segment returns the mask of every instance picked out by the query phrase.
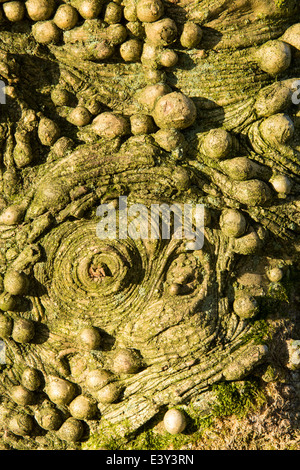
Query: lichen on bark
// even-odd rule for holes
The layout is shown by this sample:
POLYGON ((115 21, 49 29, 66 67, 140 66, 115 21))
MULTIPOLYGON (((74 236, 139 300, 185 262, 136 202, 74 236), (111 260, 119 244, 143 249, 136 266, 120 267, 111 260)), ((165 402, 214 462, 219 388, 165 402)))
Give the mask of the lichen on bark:
POLYGON ((48 449, 80 448, 82 443, 107 441, 134 435, 168 408, 195 404, 218 383, 240 381, 254 373, 266 379, 265 368, 274 364, 285 371, 298 369, 283 352, 286 339, 298 339, 296 292, 299 266, 299 115, 297 83, 300 78, 300 9, 295 1, 252 0, 239 2, 196 0, 163 1, 155 19, 134 0, 107 2, 71 2, 72 27, 60 29, 56 1, 44 11, 43 2, 29 0, 16 12, 19 21, 12 21, 5 6, 1 26, 0 76, 5 84, 6 104, 1 104, 0 217, 0 336, 5 345, 6 358, 0 372, 0 439, 4 449, 48 449), (150 210, 151 204, 203 204, 205 208, 204 248, 187 251, 185 241, 172 236, 168 239, 100 239, 97 235, 97 206, 109 203, 120 215, 119 196, 126 196, 129 204, 142 203, 150 210), (30 369, 33 382, 23 379, 30 369), (278 337, 282 340, 276 354, 278 337))

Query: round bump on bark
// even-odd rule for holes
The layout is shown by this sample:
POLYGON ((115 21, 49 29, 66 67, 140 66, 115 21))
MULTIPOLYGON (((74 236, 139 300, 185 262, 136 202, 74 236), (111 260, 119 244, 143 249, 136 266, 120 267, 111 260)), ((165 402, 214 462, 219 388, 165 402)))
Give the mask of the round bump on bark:
POLYGON ((78 395, 69 405, 69 410, 71 414, 74 418, 81 419, 90 419, 94 418, 97 412, 97 407, 95 402, 89 398, 83 395, 78 395))
POLYGON ((138 18, 137 19, 137 14, 136 3, 134 2, 130 2, 132 3, 126 3, 123 10, 124 18, 129 22, 137 22, 138 18))
POLYGON ((34 395, 32 391, 28 390, 23 386, 22 385, 18 385, 13 387, 12 388, 10 394, 11 397, 14 402, 18 404, 23 406, 30 405, 33 403, 34 399, 34 395))
POLYGON ((75 145, 73 140, 69 137, 63 136, 56 141, 52 148, 53 152, 55 153, 57 157, 62 157, 72 150, 73 150, 74 146, 75 145))
POLYGON ((78 10, 80 14, 84 19, 88 20, 97 18, 101 11, 103 4, 103 0, 77 0, 74 5, 78 10))
POLYGON ((25 212, 23 208, 16 204, 9 206, 5 209, 3 211, 0 216, 0 226, 1 224, 8 225, 16 225, 18 224, 23 220, 25 212))
POLYGON ((130 119, 131 131, 133 135, 139 135, 148 134, 154 132, 155 128, 155 126, 152 117, 148 115, 144 114, 135 114, 130 117, 130 119))
POLYGON ((161 66, 168 68, 174 67, 177 64, 178 60, 178 56, 176 52, 172 50, 168 49, 164 49, 161 53, 159 57, 159 62, 161 66))
POLYGON ((3 312, 14 310, 14 309, 16 306, 16 301, 15 297, 7 292, 3 292, 0 296, 0 310, 5 311, 3 312))
POLYGON ((180 37, 180 42, 183 47, 189 49, 195 48, 200 42, 202 38, 203 34, 202 29, 196 24, 192 22, 186 22, 184 25, 183 30, 180 37))
POLYGON ((52 21, 48 20, 50 21, 43 21, 35 23, 32 27, 32 33, 34 37, 37 42, 45 45, 54 44, 58 43, 60 39, 60 31, 56 24, 52 21))
POLYGON ((78 21, 78 14, 76 9, 70 5, 68 4, 63 4, 58 7, 58 8, 53 19, 53 20, 57 27, 58 27, 63 30, 69 30, 75 27, 78 21))
POLYGON ((286 175, 280 174, 273 176, 270 181, 275 191, 282 194, 288 194, 291 192, 292 186, 292 182, 286 175))
POLYGON ((16 145, 13 152, 13 156, 15 164, 18 169, 23 168, 27 166, 32 162, 33 158, 33 156, 30 141, 29 134, 27 134, 21 138, 16 139, 17 141, 16 145))
POLYGON ((292 120, 288 115, 281 113, 271 116, 266 119, 261 123, 259 128, 262 136, 267 142, 274 143, 278 143, 283 144, 287 142, 293 137, 295 129, 294 124, 292 120))
POLYGON ((229 132, 221 128, 213 129, 205 136, 201 149, 205 155, 211 158, 219 160, 228 157, 232 149, 232 138, 229 132))
POLYGON ((121 390, 120 386, 115 382, 110 382, 99 390, 93 393, 93 395, 97 401, 103 404, 107 404, 116 402, 120 396, 121 390))
POLYGON ((286 43, 282 41, 278 40, 271 40, 261 46, 258 52, 258 63, 261 69, 265 72, 271 75, 276 75, 283 72, 290 66, 291 62, 291 50, 290 46, 286 43))
POLYGON ((298 50, 300 50, 300 23, 296 23, 288 28, 285 32, 280 39, 281 40, 286 43, 292 46, 298 50))
POLYGON ((262 246, 262 242, 257 233, 254 230, 249 233, 241 237, 235 239, 234 246, 234 251, 242 255, 252 255, 256 253, 262 246))
POLYGON ((18 436, 28 436, 31 434, 33 427, 33 420, 31 416, 27 414, 22 413, 18 414, 17 414, 10 419, 8 426, 9 430, 14 434, 18 436))
POLYGON ((191 184, 190 175, 189 171, 184 168, 179 167, 174 170, 172 174, 173 183, 174 183, 176 188, 179 190, 188 190, 191 184))
POLYGON ((53 89, 51 93, 51 98, 55 106, 67 106, 70 104, 71 96, 69 92, 65 89, 60 87, 57 87, 53 89))
POLYGON ((196 107, 192 100, 185 95, 179 92, 173 92, 159 98, 156 103, 153 112, 153 118, 158 127, 165 129, 173 128, 178 129, 185 129, 190 126, 195 122, 197 114, 196 107))
POLYGON ((58 405, 66 405, 70 403, 74 397, 76 393, 75 385, 70 382, 55 376, 48 377, 48 382, 46 386, 46 392, 52 402, 58 405))
POLYGON ((158 20, 163 16, 164 12, 164 6, 161 0, 139 0, 136 6, 136 14, 138 19, 142 22, 152 23, 158 20))
POLYGON ((163 420, 164 426, 167 432, 171 434, 177 434, 181 433, 185 430, 187 423, 186 418, 183 412, 177 409, 171 409, 166 412, 166 413, 163 420))
POLYGON ((125 135, 129 134, 129 125, 128 120, 121 115, 115 113, 109 112, 105 112, 98 115, 93 121, 92 126, 95 133, 101 137, 108 139, 113 139, 117 137, 125 136, 125 135))
POLYGON ((85 384, 90 391, 92 392, 98 390, 102 388, 106 385, 113 380, 114 380, 115 376, 112 372, 106 370, 101 369, 97 369, 90 371, 87 375, 85 383, 85 384))
POLYGON ((182 133, 179 131, 175 129, 160 129, 160 130, 156 132, 153 136, 158 145, 164 150, 165 150, 169 152, 173 151, 178 148, 181 148, 186 146, 186 142, 184 137, 182 133))
POLYGON ((220 162, 220 167, 231 179, 241 181, 251 179, 262 173, 261 172, 261 167, 257 165, 257 164, 246 157, 234 157, 236 158, 231 158, 220 162))
POLYGON ((65 421, 59 429, 57 433, 59 438, 65 441, 70 442, 75 442, 80 440, 83 434, 84 429, 81 421, 75 418, 71 417, 65 421))
POLYGON ((161 48, 151 43, 147 42, 145 44, 144 42, 141 58, 141 62, 144 68, 147 70, 147 69, 152 70, 156 70, 159 64, 159 57, 161 52, 161 48))
POLYGON ((271 190, 267 184, 260 180, 255 179, 251 180, 234 183, 234 190, 238 201, 249 206, 264 205, 269 202, 270 202, 272 198, 272 194, 271 190))
POLYGON ((109 25, 106 29, 106 36, 107 40, 111 46, 117 46, 121 44, 126 40, 128 32, 126 28, 126 27, 121 24, 111 24, 113 25, 109 25))
POLYGON ((42 428, 46 430, 51 431, 58 430, 61 426, 63 422, 62 414, 61 414, 59 410, 56 409, 49 405, 48 405, 41 409, 42 410, 37 410, 35 417, 39 425, 42 428))
POLYGON ((40 120, 38 127, 38 136, 42 145, 48 146, 52 146, 57 140, 60 136, 60 129, 58 125, 52 120, 48 118, 44 117, 40 120))
POLYGON ((114 45, 109 42, 108 39, 100 39, 99 41, 94 44, 91 45, 91 57, 88 57, 100 61, 105 60, 111 57, 114 53, 115 52, 114 45))
POLYGON ((90 113, 85 107, 81 106, 77 106, 77 107, 73 109, 70 113, 68 117, 68 121, 73 124, 79 127, 85 126, 89 124, 91 120, 91 115, 90 113))
POLYGON ((113 24, 120 23, 122 19, 122 7, 116 3, 112 2, 110 2, 106 5, 104 15, 104 21, 109 24, 113 24))
POLYGON ((145 23, 145 30, 146 36, 148 41, 158 46, 167 46, 171 44, 176 41, 177 37, 177 28, 176 24, 172 19, 168 18, 163 19, 152 23, 145 23))
POLYGON ((22 318, 16 318, 14 321, 12 336, 13 340, 18 343, 29 343, 33 338, 35 334, 35 330, 34 323, 30 320, 22 318))
POLYGON ((237 210, 233 209, 225 209, 222 213, 220 220, 220 225, 222 233, 229 237, 238 237, 242 236, 245 232, 247 224, 245 218, 243 214, 237 210))
POLYGON ((288 360, 287 367, 292 370, 299 370, 300 368, 300 340, 289 339, 287 342, 288 358, 288 360))
POLYGON ((3 3, 3 10, 6 17, 9 21, 14 22, 20 21, 24 18, 25 12, 25 6, 23 2, 19 1, 9 1, 11 2, 7 2, 3 3))
MULTIPOLYGON (((158 84, 159 82, 163 83, 165 80, 165 72, 161 71, 163 70, 149 68, 145 68, 145 70, 143 70, 144 75, 144 79, 145 81, 148 85, 147 86, 158 84)), ((170 88, 168 92, 172 91, 171 90, 170 88)))
POLYGON ((131 349, 121 349, 116 352, 113 362, 113 369, 115 373, 122 374, 133 374, 139 371, 141 366, 141 361, 140 357, 137 352, 131 349))
POLYGON ((11 335, 13 327, 13 320, 8 316, 1 313, 0 314, 0 338, 5 339, 3 338, 7 338, 11 335))
POLYGON ((269 86, 262 89, 258 94, 257 99, 255 103, 255 110, 258 117, 266 117, 283 112, 290 107, 291 103, 292 93, 292 88, 289 84, 284 81, 280 82, 277 82, 269 86))
POLYGON ((94 350, 99 348, 101 344, 101 337, 99 332, 96 328, 92 327, 88 327, 90 328, 85 328, 79 332, 78 338, 78 342, 80 346, 88 350, 94 350))
POLYGON ((234 300, 233 307, 234 312, 241 318, 245 319, 252 318, 258 313, 258 304, 256 300, 253 296, 244 294, 240 295, 234 300))
POLYGON ((29 18, 34 21, 39 21, 48 20, 52 15, 54 11, 55 7, 55 0, 27 0, 25 4, 29 18))
POLYGON ((169 286, 168 291, 171 296, 176 296, 181 294, 182 292, 182 288, 181 284, 175 283, 174 282, 169 286))
POLYGON ((12 295, 21 295, 25 294, 28 290, 29 284, 29 280, 26 274, 12 269, 9 269, 6 273, 4 277, 4 282, 3 280, 5 292, 6 291, 12 295))
POLYGON ((27 389, 31 391, 35 391, 39 389, 42 383, 41 379, 41 375, 39 371, 36 369, 29 367, 28 367, 23 371, 22 375, 21 380, 23 386, 27 389))
POLYGON ((123 43, 120 47, 120 54, 122 58, 125 62, 138 62, 140 59, 142 52, 142 44, 140 40, 136 39, 129 39, 129 40, 123 43))
POLYGON ((70 199, 68 189, 59 181, 51 180, 47 180, 41 184, 37 190, 35 198, 30 206, 27 211, 26 215, 29 219, 37 217, 45 212, 47 209, 52 210, 58 210, 64 207, 68 203, 70 199))
POLYGON ((267 276, 270 281, 276 283, 281 281, 283 277, 283 272, 281 268, 277 267, 273 267, 267 271, 267 276))
POLYGON ((138 103, 150 112, 153 110, 156 103, 158 99, 170 93, 171 89, 165 84, 157 83, 158 84, 149 85, 142 89, 138 91, 136 96, 138 103))

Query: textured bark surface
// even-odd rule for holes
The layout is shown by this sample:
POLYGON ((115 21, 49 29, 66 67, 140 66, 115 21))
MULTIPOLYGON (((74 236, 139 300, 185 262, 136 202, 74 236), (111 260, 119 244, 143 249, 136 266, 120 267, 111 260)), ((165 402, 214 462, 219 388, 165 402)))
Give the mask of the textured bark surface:
MULTIPOLYGON (((136 1, 126 1, 104 2, 98 17, 86 21, 79 15, 77 24, 50 44, 43 45, 32 27, 37 23, 27 14, 18 22, 10 22, 3 16, 1 27, 0 74, 6 85, 6 104, 1 104, 0 217, 0 250, 1 296, 0 335, 5 345, 5 363, 0 366, 0 437, 3 448, 48 449, 80 448, 93 435, 101 447, 101 436, 130 436, 168 407, 197 404, 216 383, 242 380, 255 374, 268 383, 270 367, 275 378, 284 375, 299 385, 299 296, 299 257, 300 107, 292 101, 300 75, 300 14, 297 2, 273 0, 163 1, 164 13, 155 23, 140 22, 135 15, 136 1), (127 195, 129 203, 196 203, 205 205, 205 242, 202 250, 188 251, 184 240, 99 239, 96 234, 98 205, 110 202, 117 208, 118 197, 127 195), (165 119, 158 119, 147 87, 160 84, 165 96, 179 91, 192 100, 196 108, 196 118, 188 127, 168 122, 165 137, 161 133, 165 119), (130 122, 124 135, 112 137, 98 136, 95 120, 105 112, 115 112, 130 122), (82 394, 97 406, 93 417, 78 418, 69 402, 82 394), (50 390, 57 378, 73 383, 71 398, 59 403, 50 390), (153 37, 149 27, 169 17, 178 30, 170 40, 170 30, 153 37), (193 24, 202 29, 201 41, 188 47, 183 38, 183 27, 193 24), (138 57, 133 62, 124 60, 121 45, 130 39, 138 40, 138 57), (96 392, 88 382, 90 372, 103 369, 112 373, 96 392), (81 333, 85 329, 100 335, 100 343, 90 348, 83 343, 81 333), (41 416, 48 410, 62 419, 48 430, 41 416), (242 295, 256 306, 248 315, 237 302, 242 295), (147 116, 145 130, 135 132, 133 123, 140 115, 147 116), (126 350, 132 367, 119 368, 118 355, 126 350), (243 227, 237 232, 227 218, 231 208, 243 227), (110 25, 107 3, 122 11, 110 25), (62 428, 71 416, 78 433, 62 428), (176 52, 179 61, 168 68, 166 60, 176 52), (28 367, 39 384, 28 385, 28 367), (71 113, 80 106, 85 109, 79 120, 71 113), (287 47, 282 54, 272 49, 275 44, 287 47), (109 49, 108 58, 98 58, 109 49)), ((80 1, 72 5, 80 10, 80 1)), ((179 108, 181 118, 185 108, 179 108)))

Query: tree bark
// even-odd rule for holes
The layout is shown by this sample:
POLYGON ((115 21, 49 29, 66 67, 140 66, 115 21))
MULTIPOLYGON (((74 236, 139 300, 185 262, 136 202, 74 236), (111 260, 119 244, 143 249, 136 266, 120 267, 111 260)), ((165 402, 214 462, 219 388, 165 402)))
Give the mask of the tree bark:
MULTIPOLYGON (((39 24, 27 13, 20 21, 11 22, 2 14, 0 73, 6 88, 6 103, 1 105, 0 250, 1 293, 0 335, 5 353, 0 375, 0 438, 5 449, 77 448, 91 436, 129 437, 165 409, 197 402, 199 396, 221 381, 237 381, 258 373, 263 376, 268 365, 287 374, 298 368, 297 288, 299 284, 299 109, 297 81, 300 77, 300 15, 298 3, 292 0, 188 1, 163 1, 164 14, 152 23, 138 20, 135 0, 115 1, 123 16, 111 24, 105 20, 106 2, 98 16, 88 20, 79 15, 76 26, 44 45, 32 26, 39 24), (100 204, 106 204, 119 221, 119 196, 126 196, 128 207, 142 203, 150 215, 153 204, 203 204, 205 208, 204 247, 188 251, 185 240, 172 235, 167 239, 120 237, 101 239, 97 234, 100 204), (74 398, 83 395, 98 407, 94 416, 72 414, 74 398), (61 388, 53 398, 51 386, 59 377, 75 391, 69 399, 61 388), (100 132, 99 123, 105 113, 113 113, 124 130, 119 132, 113 121, 100 132), (88 381, 93 371, 108 371, 107 379, 94 389, 88 381), (47 410, 62 420, 51 430, 44 424, 42 416, 47 410), (127 62, 121 44, 138 47, 139 57, 127 62), (67 433, 61 428, 73 416, 82 433, 67 433), (187 44, 182 35, 189 27, 200 36, 187 44), (29 369, 39 384, 30 389, 24 377, 29 369), (159 27, 166 18, 173 21, 164 30, 159 27), (181 96, 180 106, 170 100, 181 96)), ((48 21, 53 25, 56 4, 48 21)), ((137 216, 130 214, 128 224, 137 216)))

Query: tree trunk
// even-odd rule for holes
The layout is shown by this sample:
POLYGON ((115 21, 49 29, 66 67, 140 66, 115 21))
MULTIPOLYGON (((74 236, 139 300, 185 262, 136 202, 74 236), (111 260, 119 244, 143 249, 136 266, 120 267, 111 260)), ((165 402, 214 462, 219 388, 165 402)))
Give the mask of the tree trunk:
POLYGON ((171 408, 195 403, 215 384, 265 374, 268 367, 289 374, 299 368, 299 326, 296 320, 299 259, 299 194, 300 12, 296 0, 193 0, 152 1, 152 11, 135 0, 108 2, 86 19, 81 1, 69 3, 77 21, 64 31, 55 3, 45 15, 41 2, 27 1, 25 14, 19 4, 17 22, 5 3, 1 31, 0 71, 6 94, 1 109, 0 247, 1 291, 0 335, 3 354, 0 379, 0 434, 3 447, 13 449, 77 448, 95 434, 101 446, 101 438, 131 436, 150 420, 171 408), (204 229, 193 219, 193 233, 204 233, 204 246, 193 246, 174 232, 176 217, 170 217, 170 236, 158 228, 159 236, 150 236, 150 223, 157 204, 167 217, 171 215, 167 208, 204 207, 204 229), (105 223, 112 229, 111 238, 102 236, 105 223), (38 4, 36 15, 29 9, 38 4))

